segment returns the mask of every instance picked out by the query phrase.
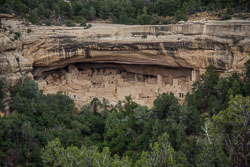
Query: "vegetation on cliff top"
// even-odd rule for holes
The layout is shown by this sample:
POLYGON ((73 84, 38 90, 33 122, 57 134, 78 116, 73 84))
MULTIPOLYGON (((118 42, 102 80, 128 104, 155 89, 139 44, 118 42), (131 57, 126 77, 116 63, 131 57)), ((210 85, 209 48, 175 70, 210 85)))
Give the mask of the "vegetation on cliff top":
POLYGON ((3 85, 0 90, 0 100, 2 101, 5 97, 6 87, 11 92, 11 113, 7 116, 0 118, 0 166, 102 166, 127 167, 134 166, 138 167, 189 166, 239 166, 246 167, 250 164, 249 152, 250 104, 249 77, 250 68, 249 61, 246 65, 247 71, 243 80, 236 74, 226 78, 219 78, 211 65, 206 72, 194 85, 192 93, 186 95, 185 104, 180 104, 172 93, 161 93, 154 102, 154 106, 150 109, 133 102, 129 96, 123 101, 114 106, 110 105, 107 101, 92 100, 90 104, 83 106, 80 113, 76 112, 73 101, 68 97, 62 94, 46 95, 39 91, 37 84, 33 81, 26 79, 23 84, 10 88, 3 85))
POLYGON ((110 19, 113 23, 132 24, 167 24, 181 20, 186 20, 188 15, 198 12, 207 11, 219 11, 226 8, 226 12, 222 12, 221 19, 229 19, 231 14, 235 12, 250 12, 250 2, 247 0, 0 0, 0 13, 14 13, 18 16, 24 17, 34 24, 44 23, 48 25, 52 24, 63 24, 67 21, 72 20, 77 23, 84 24, 86 20, 93 20, 98 18, 103 19, 110 19))

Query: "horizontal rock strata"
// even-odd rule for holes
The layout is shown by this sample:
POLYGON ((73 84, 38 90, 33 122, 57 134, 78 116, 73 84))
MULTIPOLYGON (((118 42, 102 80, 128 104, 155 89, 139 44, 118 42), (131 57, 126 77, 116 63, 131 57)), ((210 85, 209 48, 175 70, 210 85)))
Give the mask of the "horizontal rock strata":
POLYGON ((136 25, 131 26, 123 25, 101 24, 93 24, 91 28, 85 29, 82 27, 42 26, 26 25, 19 21, 11 20, 2 20, 3 24, 7 30, 1 30, 0 37, 0 77, 7 77, 12 84, 16 84, 25 76, 35 77, 40 87, 46 93, 53 93, 60 91, 67 93, 74 99, 80 101, 79 106, 85 103, 90 99, 96 97, 100 97, 104 94, 111 102, 115 102, 125 95, 130 95, 140 103, 150 106, 157 93, 157 89, 161 90, 160 92, 172 91, 180 98, 190 90, 191 83, 205 71, 208 65, 212 64, 217 68, 218 72, 223 73, 229 71, 244 71, 244 63, 249 59, 250 51, 250 21, 242 20, 218 21, 203 21, 189 22, 172 25, 150 25, 146 26, 136 25), (151 77, 154 81, 152 85, 156 85, 153 91, 150 87, 144 86, 151 82, 146 77, 151 77), (103 71, 109 70, 113 71, 111 75, 107 75, 105 80, 105 72, 98 74, 98 70, 103 71), (146 90, 150 92, 148 98, 144 98, 143 91, 139 90, 146 90), (113 84, 104 84, 112 82, 108 77, 115 77, 113 84), (126 76, 133 76, 131 82, 124 76, 126 72, 126 76), (94 85, 96 78, 98 78, 98 84, 94 85), (72 67, 75 71, 75 73, 68 69, 72 67), (122 80, 126 86, 118 83, 122 80), (101 91, 96 91, 97 86, 101 91), (126 92, 125 89, 131 89, 126 92))

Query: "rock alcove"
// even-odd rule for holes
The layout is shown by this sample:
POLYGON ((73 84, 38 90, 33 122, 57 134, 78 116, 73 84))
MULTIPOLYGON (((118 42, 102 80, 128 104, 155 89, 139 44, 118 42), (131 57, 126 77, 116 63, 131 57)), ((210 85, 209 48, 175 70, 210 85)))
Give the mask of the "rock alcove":
POLYGON ((104 63, 74 63, 61 68, 43 72, 40 76, 35 77, 36 82, 39 84, 39 87, 45 94, 61 92, 74 100, 78 108, 85 104, 89 103, 93 98, 97 98, 101 100, 106 99, 112 104, 116 104, 120 100, 124 100, 125 96, 131 96, 134 101, 142 105, 145 105, 151 107, 158 94, 165 92, 173 92, 175 96, 181 100, 183 99, 185 94, 189 91, 192 84, 196 77, 193 70, 186 68, 171 68, 153 65, 143 65, 104 63))

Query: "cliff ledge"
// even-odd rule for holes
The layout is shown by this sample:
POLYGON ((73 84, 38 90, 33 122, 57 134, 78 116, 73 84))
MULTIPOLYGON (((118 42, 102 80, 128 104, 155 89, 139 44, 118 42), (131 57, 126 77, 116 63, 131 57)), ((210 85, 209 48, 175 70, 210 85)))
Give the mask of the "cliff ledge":
POLYGON ((36 26, 32 25, 28 26, 20 21, 12 20, 1 20, 5 29, 1 29, 0 38, 0 77, 6 77, 12 85, 18 84, 25 76, 33 77, 39 84, 40 89, 47 93, 54 93, 60 91, 68 95, 75 100, 79 107, 88 102, 95 97, 108 99, 111 103, 124 99, 124 96, 131 95, 134 100, 141 104, 151 106, 155 97, 161 92, 172 91, 178 98, 182 98, 190 90, 192 82, 198 78, 205 70, 209 64, 213 64, 220 73, 237 70, 241 73, 244 69, 244 63, 249 59, 250 51, 250 21, 242 20, 216 21, 196 21, 164 26, 150 25, 146 26, 134 25, 93 24, 91 28, 87 29, 80 27, 46 26, 36 26))

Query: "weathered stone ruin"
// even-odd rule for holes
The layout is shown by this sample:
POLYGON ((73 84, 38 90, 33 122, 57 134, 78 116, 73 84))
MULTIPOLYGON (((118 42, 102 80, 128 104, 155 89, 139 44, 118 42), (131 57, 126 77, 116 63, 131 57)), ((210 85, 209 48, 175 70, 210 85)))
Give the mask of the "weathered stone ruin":
POLYGON ((189 69, 171 69, 164 67, 155 66, 135 65, 104 64, 90 64, 78 63, 76 64, 70 64, 64 68, 51 71, 45 73, 36 80, 39 85, 39 87, 45 94, 61 92, 75 100, 78 108, 85 104, 89 103, 93 98, 104 99, 108 100, 111 104, 115 104, 120 100, 124 100, 125 96, 131 96, 134 101, 142 105, 145 105, 151 107, 158 94, 165 92, 173 92, 175 96, 181 100, 183 99, 185 94, 190 90, 192 83, 195 79, 196 72, 189 69))

